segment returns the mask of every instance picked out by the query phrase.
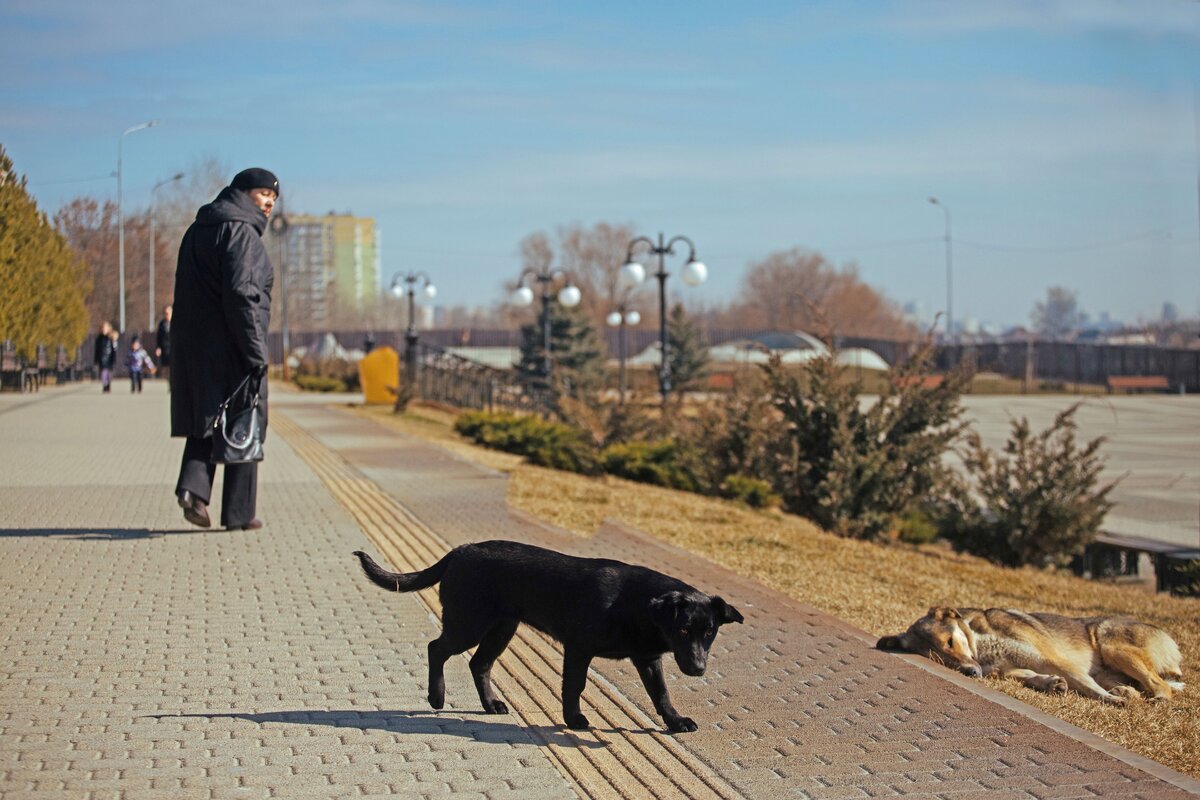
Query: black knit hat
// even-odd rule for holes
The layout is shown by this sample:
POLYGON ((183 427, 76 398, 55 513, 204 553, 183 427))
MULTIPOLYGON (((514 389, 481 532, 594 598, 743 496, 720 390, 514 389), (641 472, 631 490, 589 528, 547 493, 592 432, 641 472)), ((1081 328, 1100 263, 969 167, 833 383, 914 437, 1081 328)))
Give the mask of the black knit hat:
POLYGON ((261 168, 249 168, 238 173, 230 184, 232 188, 248 191, 257 188, 263 188, 275 191, 279 195, 280 189, 278 180, 274 174, 268 170, 261 168))

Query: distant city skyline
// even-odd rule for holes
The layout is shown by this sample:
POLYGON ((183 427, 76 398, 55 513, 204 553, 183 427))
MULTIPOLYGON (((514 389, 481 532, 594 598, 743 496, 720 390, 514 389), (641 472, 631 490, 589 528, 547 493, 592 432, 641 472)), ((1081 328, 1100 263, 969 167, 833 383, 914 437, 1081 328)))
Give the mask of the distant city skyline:
POLYGON ((1200 94, 1200 4, 1190 0, 957 0, 650 4, 346 2, 334 6, 314 0, 192 7, 132 0, 115 7, 82 2, 7 1, 0 9, 7 44, 0 54, 0 140, 48 214, 76 195, 115 198, 116 150, 122 130, 154 118, 162 124, 124 139, 124 199, 129 209, 147 207, 152 185, 208 155, 236 169, 258 164, 279 174, 289 210, 322 214, 330 208, 375 220, 382 240, 380 281, 385 287, 394 273, 422 269, 437 282, 439 306, 491 306, 520 271, 518 244, 528 233, 573 223, 631 223, 640 234, 684 234, 694 240, 711 276, 699 290, 671 281, 672 296, 700 308, 736 298, 747 264, 793 246, 818 250, 903 306, 939 311, 946 307, 944 214, 927 201, 935 196, 951 216, 955 320, 1022 325, 1051 285, 1075 290, 1082 310, 1130 321, 1158 319, 1167 301, 1184 317, 1200 316, 1200 94))

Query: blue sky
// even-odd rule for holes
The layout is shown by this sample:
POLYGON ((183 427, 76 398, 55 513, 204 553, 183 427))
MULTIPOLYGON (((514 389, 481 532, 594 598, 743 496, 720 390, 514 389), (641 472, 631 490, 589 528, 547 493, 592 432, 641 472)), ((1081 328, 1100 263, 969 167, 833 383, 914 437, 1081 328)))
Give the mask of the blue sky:
POLYGON ((78 194, 115 197, 115 155, 121 130, 151 118, 162 125, 125 139, 125 203, 145 208, 151 185, 207 155, 239 168, 260 164, 279 174, 290 211, 340 211, 374 217, 382 230, 383 277, 417 268, 430 273, 445 304, 490 304, 519 270, 517 244, 526 234, 571 223, 629 222, 642 234, 688 235, 711 276, 701 289, 671 288, 691 303, 720 304, 737 295, 746 263, 794 246, 821 250, 838 265, 857 264, 861 276, 899 303, 916 302, 927 314, 945 307, 944 216, 926 198, 937 195, 953 218, 954 317, 1021 324, 1051 284, 1076 289, 1083 309, 1130 320, 1157 317, 1165 300, 1191 316, 1200 313, 1200 111, 1200 3, 1193 0, 907 0, 903 2, 413 3, 366 0, 194 4, 165 0, 112 3, 0 0, 0 139, 48 212, 78 194))

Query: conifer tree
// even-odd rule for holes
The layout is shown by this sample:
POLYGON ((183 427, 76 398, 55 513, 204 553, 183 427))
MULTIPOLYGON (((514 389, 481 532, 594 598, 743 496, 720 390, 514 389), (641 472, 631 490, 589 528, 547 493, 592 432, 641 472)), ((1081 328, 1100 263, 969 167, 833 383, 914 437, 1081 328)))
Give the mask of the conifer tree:
POLYGON ((0 144, 0 274, 3 278, 3 289, 0 293, 0 337, 12 340, 22 358, 30 362, 36 355, 37 345, 44 344, 51 348, 60 344, 74 349, 85 337, 87 322, 85 299, 89 287, 82 264, 63 238, 51 225, 28 192, 26 179, 18 174, 11 159, 0 144))
POLYGON ((682 304, 676 304, 672 309, 668 322, 669 360, 672 378, 672 389, 680 398, 684 392, 699 384, 707 372, 710 360, 707 348, 703 344, 700 329, 686 314, 682 304))
MULTIPOLYGON (((552 373, 551 379, 560 389, 568 385, 572 394, 597 388, 602 384, 605 354, 604 347, 599 335, 583 313, 577 309, 569 309, 556 302, 549 304, 552 373)), ((522 327, 520 349, 521 357, 516 369, 522 378, 535 386, 548 388, 544 374, 544 352, 540 314, 538 321, 522 327)))

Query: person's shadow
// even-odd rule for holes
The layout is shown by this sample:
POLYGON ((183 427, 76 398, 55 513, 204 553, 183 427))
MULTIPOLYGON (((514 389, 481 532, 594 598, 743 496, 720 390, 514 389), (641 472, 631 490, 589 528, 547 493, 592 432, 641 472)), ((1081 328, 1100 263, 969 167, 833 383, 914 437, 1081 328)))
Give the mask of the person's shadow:
MULTIPOLYGON (((147 715, 147 718, 162 720, 197 718, 206 719, 238 719, 258 724, 273 723, 328 726, 338 728, 353 728, 365 731, 375 730, 418 735, 426 734, 444 734, 496 744, 528 743, 532 738, 551 745, 594 749, 607 747, 607 743, 583 739, 561 726, 528 726, 498 720, 482 711, 473 712, 457 710, 448 713, 429 710, 404 710, 368 711, 362 710, 295 710, 257 713, 191 713, 147 715)), ((649 731, 623 731, 633 733, 649 733, 649 731)))
POLYGON ((223 528, 203 529, 196 528, 182 529, 116 528, 63 528, 28 528, 0 529, 0 538, 15 538, 38 537, 84 541, 121 541, 157 538, 169 535, 226 533, 223 528))

